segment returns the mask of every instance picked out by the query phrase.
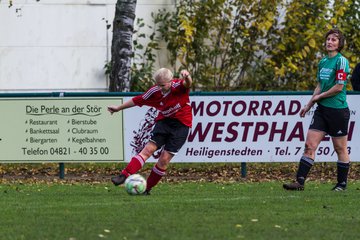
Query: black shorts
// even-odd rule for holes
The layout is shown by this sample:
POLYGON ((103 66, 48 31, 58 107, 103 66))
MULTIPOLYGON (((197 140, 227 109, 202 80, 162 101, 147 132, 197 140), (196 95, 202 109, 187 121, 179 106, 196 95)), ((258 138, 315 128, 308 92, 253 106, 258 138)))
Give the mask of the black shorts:
POLYGON ((164 146, 164 150, 165 150, 175 155, 179 151, 186 141, 190 128, 182 123, 176 119, 167 118, 156 122, 156 123, 152 132, 151 135, 150 141, 154 142, 159 149, 164 146))
POLYGON ((315 130, 322 131, 328 134, 332 137, 337 137, 346 136, 348 133, 348 128, 350 116, 350 112, 348 108, 339 109, 326 107, 318 104, 311 122, 309 129, 315 130))

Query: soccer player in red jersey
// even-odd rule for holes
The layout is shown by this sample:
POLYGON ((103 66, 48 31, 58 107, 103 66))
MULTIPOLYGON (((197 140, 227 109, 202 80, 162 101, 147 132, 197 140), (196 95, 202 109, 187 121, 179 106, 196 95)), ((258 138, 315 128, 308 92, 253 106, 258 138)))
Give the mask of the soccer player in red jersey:
POLYGON ((122 171, 120 175, 111 178, 112 183, 117 186, 124 183, 127 177, 135 173, 140 170, 148 158, 158 149, 163 148, 163 149, 157 162, 154 166, 147 180, 147 188, 144 194, 149 194, 151 189, 158 183, 165 174, 167 168, 171 160, 184 144, 187 138, 189 131, 192 126, 192 110, 190 104, 189 94, 192 83, 192 78, 187 70, 181 70, 182 79, 177 79, 173 78, 173 74, 169 69, 161 68, 155 72, 154 77, 156 84, 145 92, 120 105, 109 106, 108 110, 111 114, 127 108, 144 105, 156 108, 160 112, 155 120, 155 125, 152 131, 150 140, 139 154, 133 157, 127 166, 122 171))

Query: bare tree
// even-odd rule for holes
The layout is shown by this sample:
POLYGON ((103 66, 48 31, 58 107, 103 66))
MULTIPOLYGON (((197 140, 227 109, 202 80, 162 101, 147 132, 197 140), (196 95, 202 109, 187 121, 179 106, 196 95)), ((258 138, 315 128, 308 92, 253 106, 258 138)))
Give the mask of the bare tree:
POLYGON ((111 51, 111 63, 110 82, 109 91, 114 92, 126 92, 130 90, 130 72, 132 52, 132 38, 134 26, 135 12, 137 0, 118 0, 116 4, 115 16, 113 23, 113 35, 111 51))

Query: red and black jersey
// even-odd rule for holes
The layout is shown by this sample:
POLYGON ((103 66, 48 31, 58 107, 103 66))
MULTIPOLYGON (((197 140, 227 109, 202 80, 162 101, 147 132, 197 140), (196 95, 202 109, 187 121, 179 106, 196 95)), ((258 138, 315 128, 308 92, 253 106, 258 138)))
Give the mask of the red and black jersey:
POLYGON ((188 127, 192 127, 192 111, 190 103, 189 95, 190 89, 185 87, 182 79, 173 79, 171 85, 170 91, 165 94, 162 93, 161 88, 155 85, 141 95, 137 96, 132 99, 135 104, 140 107, 144 105, 156 108, 159 112, 156 121, 166 118, 173 118, 178 120, 188 127))

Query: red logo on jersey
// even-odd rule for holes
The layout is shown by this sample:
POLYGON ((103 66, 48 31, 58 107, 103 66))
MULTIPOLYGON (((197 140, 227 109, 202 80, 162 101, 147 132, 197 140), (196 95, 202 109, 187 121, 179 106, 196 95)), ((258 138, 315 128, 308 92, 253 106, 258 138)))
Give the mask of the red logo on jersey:
POLYGON ((347 74, 342 70, 344 69, 341 69, 337 71, 336 74, 336 80, 340 80, 345 81, 347 77, 347 74))

